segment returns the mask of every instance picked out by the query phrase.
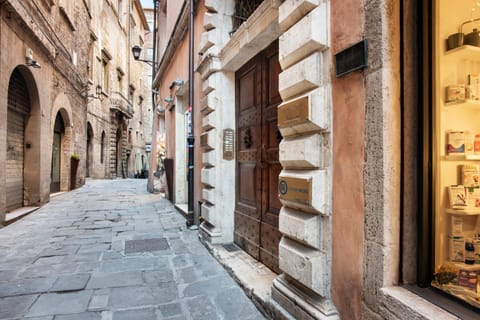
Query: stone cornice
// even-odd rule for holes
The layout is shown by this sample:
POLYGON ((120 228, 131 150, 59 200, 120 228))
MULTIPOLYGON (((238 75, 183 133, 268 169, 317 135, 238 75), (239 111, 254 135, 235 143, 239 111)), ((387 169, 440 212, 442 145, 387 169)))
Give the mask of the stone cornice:
POLYGON ((273 41, 279 37, 281 33, 278 22, 279 7, 282 2, 281 0, 265 0, 256 10, 238 29, 231 37, 230 41, 227 42, 220 52, 220 57, 223 69, 234 71, 238 69, 256 54, 267 46, 273 41), (239 54, 241 50, 243 54, 239 54))
POLYGON ((29 13, 25 7, 19 1, 13 0, 6 0, 1 2, 1 6, 6 5, 14 14, 20 18, 21 23, 25 25, 37 41, 40 46, 44 49, 48 56, 52 59, 56 57, 57 53, 55 42, 51 39, 44 33, 44 30, 41 26, 46 24, 38 21, 39 20, 44 20, 36 18, 29 13))
POLYGON ((21 26, 23 25, 28 32, 33 38, 51 62, 52 66, 67 79, 67 80, 76 90, 81 91, 85 85, 85 80, 73 65, 70 51, 64 45, 58 37, 50 24, 42 13, 35 7, 33 2, 27 1, 21 2, 17 0, 5 0, 0 3, 1 6, 5 6, 16 18, 17 23, 21 26))
MULTIPOLYGON (((139 0, 134 0, 134 4, 138 12, 138 16, 139 15, 142 22, 142 24, 145 30, 149 30, 148 22, 147 21, 144 11, 141 4, 139 0)), ((152 30, 150 30, 150 31, 154 31, 152 30)))

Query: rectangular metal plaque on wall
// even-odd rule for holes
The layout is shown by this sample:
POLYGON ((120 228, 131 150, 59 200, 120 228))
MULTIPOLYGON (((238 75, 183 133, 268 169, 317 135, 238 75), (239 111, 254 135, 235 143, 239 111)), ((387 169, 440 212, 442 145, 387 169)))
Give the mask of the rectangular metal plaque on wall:
POLYGON ((234 151, 235 153, 234 144, 234 130, 232 129, 224 129, 223 132, 223 159, 226 160, 233 160, 234 158, 234 151))
POLYGON ((368 51, 367 40, 363 40, 335 54, 334 57, 336 73, 336 76, 339 77, 360 69, 364 68, 368 66, 368 51))
POLYGON ((296 202, 310 206, 312 203, 312 182, 311 178, 299 178, 279 176, 279 183, 278 187, 279 191, 279 198, 284 200, 296 202))

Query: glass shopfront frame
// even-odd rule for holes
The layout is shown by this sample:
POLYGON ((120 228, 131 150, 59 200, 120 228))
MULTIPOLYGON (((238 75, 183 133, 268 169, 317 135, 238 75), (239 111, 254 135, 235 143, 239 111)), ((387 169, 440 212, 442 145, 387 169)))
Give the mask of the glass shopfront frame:
POLYGON ((423 154, 422 212, 419 221, 418 282, 419 286, 431 286, 464 303, 475 310, 480 309, 480 113, 480 17, 480 1, 464 0, 455 1, 445 0, 424 1, 423 11, 423 33, 421 65, 423 72, 420 82, 423 89, 421 100, 424 106, 420 119, 423 126, 423 138, 420 142, 423 154))

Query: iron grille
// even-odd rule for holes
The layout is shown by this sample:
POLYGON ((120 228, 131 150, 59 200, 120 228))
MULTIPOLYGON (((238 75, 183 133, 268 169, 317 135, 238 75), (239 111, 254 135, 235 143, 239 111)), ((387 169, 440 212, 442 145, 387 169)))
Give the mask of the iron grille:
POLYGON ((233 17, 233 29, 231 33, 234 33, 240 26, 243 23, 248 19, 264 0, 235 0, 235 11, 233 17))

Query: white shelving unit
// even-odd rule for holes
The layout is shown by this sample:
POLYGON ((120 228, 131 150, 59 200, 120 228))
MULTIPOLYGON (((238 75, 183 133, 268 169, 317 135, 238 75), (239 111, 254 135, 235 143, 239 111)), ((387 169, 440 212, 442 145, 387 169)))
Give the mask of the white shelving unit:
MULTIPOLYGON (((462 178, 461 165, 480 165, 480 154, 446 154, 447 131, 468 131, 471 135, 480 134, 480 100, 469 100, 469 99, 446 102, 446 88, 451 85, 467 84, 468 74, 480 74, 480 47, 465 45, 448 51, 439 43, 437 54, 437 87, 436 106, 434 116, 436 132, 435 141, 436 146, 437 162, 436 170, 437 174, 436 183, 436 213, 435 220, 436 228, 435 263, 436 269, 444 264, 451 265, 468 270, 472 268, 480 270, 480 265, 473 266, 462 263, 449 261, 449 237, 451 233, 451 219, 452 215, 462 217, 465 238, 471 238, 480 226, 480 207, 460 207, 450 208, 448 196, 448 186, 462 184, 462 178)), ((458 25, 462 22, 458 21, 458 25)))
POLYGON ((442 160, 449 161, 480 161, 480 154, 461 154, 457 155, 453 154, 451 154, 443 157, 442 160))
POLYGON ((450 56, 455 56, 455 59, 464 60, 471 60, 472 58, 473 57, 478 56, 478 59, 480 59, 480 47, 473 46, 469 45, 464 45, 454 49, 446 51, 445 55, 447 56, 452 55, 450 56))
POLYGON ((465 209, 455 208, 448 208, 444 211, 449 214, 453 214, 463 216, 475 216, 480 215, 480 206, 479 208, 475 208, 465 207, 465 209))
POLYGON ((460 106, 465 107, 480 108, 480 100, 462 99, 459 100, 451 101, 445 103, 446 108, 447 107, 460 106))
MULTIPOLYGON (((467 35, 475 28, 480 29, 480 23, 474 22, 464 25, 463 23, 472 19, 472 2, 465 0, 456 1, 442 0, 435 0, 434 21, 434 36, 433 41, 434 53, 431 58, 434 66, 432 73, 433 81, 432 122, 432 188, 434 203, 434 264, 435 272, 439 272, 442 267, 451 268, 457 272, 461 270, 480 273, 480 264, 467 264, 461 261, 462 257, 454 254, 462 249, 462 237, 456 237, 462 235, 465 240, 472 238, 475 233, 480 232, 480 207, 474 207, 475 203, 467 200, 470 206, 451 208, 449 194, 450 186, 458 186, 463 184, 462 180, 463 176, 462 165, 480 165, 480 154, 469 153, 465 154, 447 154, 447 136, 449 131, 455 132, 462 131, 466 133, 466 142, 472 142, 472 137, 480 133, 480 100, 463 100, 447 101, 447 86, 467 85, 468 75, 480 75, 480 47, 466 45, 447 51, 446 41, 449 35, 459 31, 459 27, 463 25, 462 32, 467 35)), ((440 284, 434 280, 432 285, 480 309, 479 294, 463 282, 455 281, 440 284)), ((477 289, 480 294, 480 284, 477 284, 477 289)))

